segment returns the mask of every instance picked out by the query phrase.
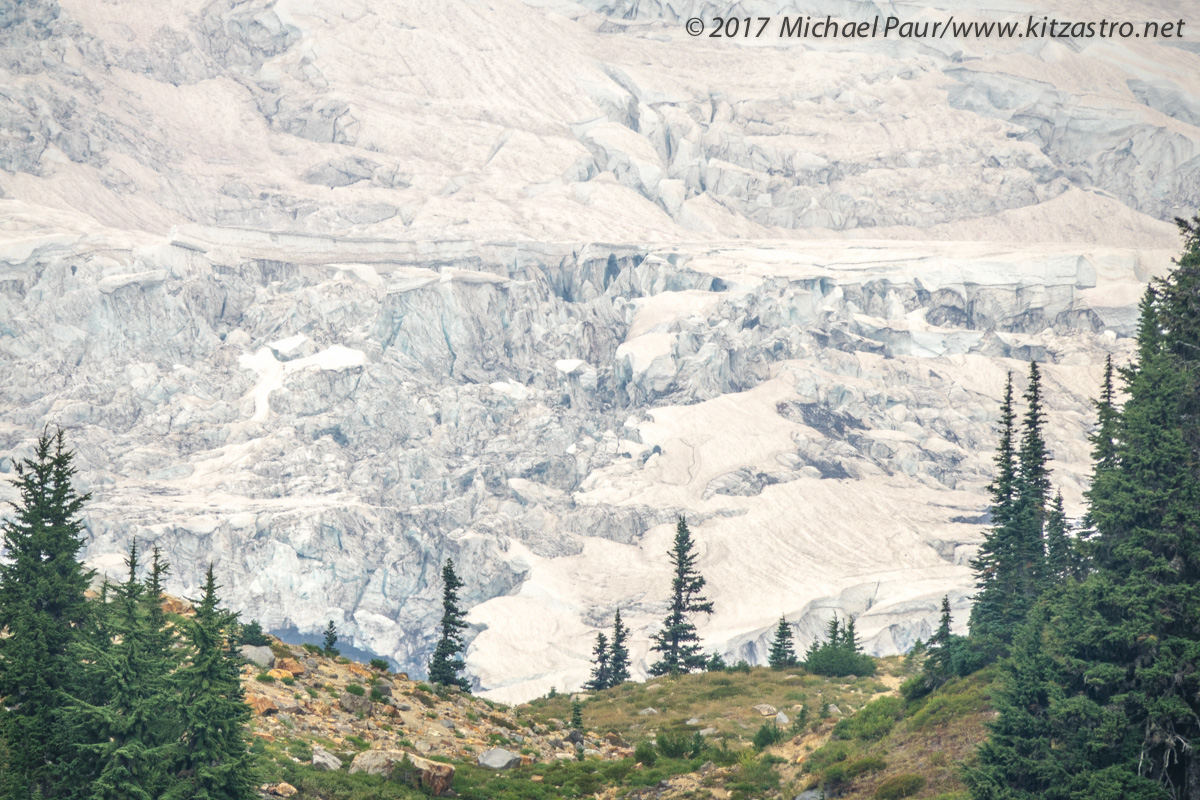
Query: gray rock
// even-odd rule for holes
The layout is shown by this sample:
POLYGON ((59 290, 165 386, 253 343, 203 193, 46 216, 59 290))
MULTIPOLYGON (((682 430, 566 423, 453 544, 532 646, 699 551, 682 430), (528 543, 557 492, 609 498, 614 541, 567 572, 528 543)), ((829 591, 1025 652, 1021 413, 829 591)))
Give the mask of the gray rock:
POLYGON ((349 692, 344 691, 339 694, 338 701, 340 707, 344 710, 352 714, 367 713, 371 710, 372 704, 370 697, 365 695, 361 696, 353 694, 349 692))
POLYGON ((519 754, 513 752, 503 748, 492 748, 478 756, 477 763, 484 768, 495 770, 504 770, 509 769, 520 764, 521 758, 519 754))
POLYGON ((660 714, 658 710, 652 707, 646 707, 637 712, 641 716, 647 716, 660 714))
POLYGON ((778 725, 785 726, 790 724, 790 721, 788 717, 783 711, 779 711, 775 717, 775 721, 778 725))
POLYGON ((324 771, 337 771, 342 769, 342 762, 338 757, 323 748, 319 746, 313 746, 312 764, 317 770, 324 771))
POLYGON ((753 710, 757 712, 762 716, 766 717, 775 715, 778 711, 775 707, 765 703, 764 703, 753 706, 753 710))
POLYGON ((269 669, 273 667, 275 662, 275 658, 274 654, 270 648, 265 646, 242 645, 239 650, 242 657, 254 664, 265 669, 269 669))

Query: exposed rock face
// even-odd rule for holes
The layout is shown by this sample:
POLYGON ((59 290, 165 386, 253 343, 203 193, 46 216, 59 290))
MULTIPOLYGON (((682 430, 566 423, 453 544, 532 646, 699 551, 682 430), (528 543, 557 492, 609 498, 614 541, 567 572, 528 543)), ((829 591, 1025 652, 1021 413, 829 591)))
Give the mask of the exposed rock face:
MULTIPOLYGON (((972 586, 967 564, 983 525, 998 402, 1006 373, 1045 363, 1055 477, 1076 514, 1088 472, 1086 430, 1104 356, 1127 357, 1138 295, 1177 246, 1168 218, 1200 205, 1200 57, 1186 48, 1134 41, 744 42, 684 36, 680 20, 714 14, 709 2, 594 0, 573 4, 424 0, 342 10, 284 2, 23 2, 1 21, 0 66, 8 75, 0 116, 0 472, 8 473, 45 423, 67 427, 87 491, 88 559, 115 572, 132 537, 159 544, 172 564, 170 591, 194 597, 211 559, 232 607, 272 629, 316 638, 332 616, 345 642, 424 674, 440 609, 439 566, 454 557, 473 624, 469 671, 496 698, 513 700, 582 684, 594 635, 618 607, 632 627, 636 675, 666 596, 670 529, 681 512, 693 525, 717 614, 699 622, 707 647, 761 664, 777 616, 786 613, 802 650, 835 614, 855 613, 867 648, 887 654, 928 636, 947 592, 962 624, 972 586)), ((745 14, 818 13, 789 2, 750 0, 745 14)), ((833 13, 856 19, 879 9, 846 0, 833 13)))
POLYGON ((342 769, 342 762, 336 756, 319 746, 313 746, 312 765, 317 769, 321 771, 337 771, 342 769))
POLYGON ((243 645, 239 651, 243 658, 265 669, 271 669, 275 664, 275 656, 269 647, 263 646, 259 646, 243 645))
POLYGON ((520 764, 521 760, 520 755, 511 751, 501 748, 493 748, 479 755, 477 760, 479 765, 491 770, 504 770, 509 769, 520 764))
POLYGON ((412 763, 421 786, 426 787, 432 796, 440 796, 451 788, 455 769, 452 765, 431 761, 403 751, 387 750, 368 750, 356 756, 351 765, 349 773, 365 772, 369 774, 394 777, 396 768, 406 757, 412 763))

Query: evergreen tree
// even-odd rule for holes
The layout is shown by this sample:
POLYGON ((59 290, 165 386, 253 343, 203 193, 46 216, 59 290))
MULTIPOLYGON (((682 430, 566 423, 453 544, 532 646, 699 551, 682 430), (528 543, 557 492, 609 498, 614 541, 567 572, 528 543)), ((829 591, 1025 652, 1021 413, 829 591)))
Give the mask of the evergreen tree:
POLYGON ((624 626, 618 608, 614 617, 614 624, 609 653, 609 686, 618 686, 630 679, 630 658, 627 643, 629 632, 628 628, 624 626))
POLYGON ((1064 504, 1061 492, 1057 492, 1051 504, 1046 519, 1046 561, 1047 577, 1049 581, 1059 582, 1077 574, 1079 566, 1074 543, 1067 532, 1064 504))
POLYGON ((713 614, 713 604, 700 594, 706 582, 696 568, 697 555, 693 552, 694 543, 685 520, 681 515, 678 522, 670 559, 674 569, 671 604, 661 631, 652 638, 654 643, 651 649, 662 654, 662 658, 650 666, 650 674, 655 675, 703 670, 707 660, 702 652, 695 626, 689 619, 689 614, 700 613, 713 614))
POLYGON ((466 668, 461 655, 464 649, 463 632, 467 627, 464 613, 458 605, 458 592, 464 585, 455 573, 452 559, 447 559, 443 569, 443 615, 440 622, 441 636, 429 665, 429 679, 437 684, 457 686, 464 691, 469 691, 470 685, 465 678, 457 674, 466 668))
POLYGON ((1046 418, 1042 400, 1040 371, 1035 361, 1030 366, 1029 384, 1025 396, 1027 407, 1023 420, 1019 451, 1014 454, 1012 449, 1014 413, 1012 406, 1011 375, 1007 385, 1001 412, 1002 432, 996 460, 997 476, 991 488, 993 528, 986 533, 978 555, 972 562, 978 590, 969 626, 976 646, 989 660, 1003 653, 1030 605, 1047 586, 1044 528, 1049 487, 1048 453, 1043 434, 1046 418))
POLYGON ((571 717, 569 725, 573 730, 583 730, 582 707, 579 701, 572 701, 571 708, 571 717))
POLYGON ((781 615, 768 656, 768 663, 771 668, 780 669, 795 666, 797 662, 791 628, 783 615, 781 615))
POLYGON ((850 675, 865 676, 874 674, 876 670, 874 659, 861 653, 861 647, 858 642, 853 619, 841 622, 835 614, 829 624, 826 642, 814 642, 807 651, 804 666, 809 672, 832 677, 842 677, 850 675))
POLYGON ((1200 246, 1194 225, 1184 225, 1187 247, 1177 270, 1148 290, 1142 302, 1136 363, 1121 372, 1128 398, 1115 421, 1110 465, 1097 470, 1089 495, 1089 517, 1096 530, 1089 549, 1092 558, 1086 578, 1049 594, 1040 637, 1023 635, 1014 653, 1005 691, 1015 699, 999 704, 992 747, 983 747, 968 780, 976 797, 1117 798, 1192 800, 1200 796, 1200 674, 1200 489, 1200 421, 1192 412, 1198 394, 1196 371, 1200 361, 1200 327, 1197 308, 1200 279, 1200 246))
POLYGON ((188 660, 173 676, 173 689, 179 704, 182 731, 173 764, 174 785, 162 796, 163 800, 250 800, 257 797, 255 772, 246 740, 246 726, 250 717, 239 675, 240 660, 233 647, 237 624, 235 615, 220 608, 211 562, 207 571, 203 597, 197 607, 194 619, 183 621, 188 660))
POLYGON ((81 670, 90 674, 88 683, 104 686, 107 691, 101 705, 78 698, 63 712, 78 743, 79 754, 72 764, 77 771, 83 764, 88 782, 86 796, 91 800, 153 800, 170 786, 166 765, 175 745, 170 736, 176 729, 174 715, 179 707, 169 691, 168 681, 173 661, 168 642, 170 634, 162 615, 152 616, 147 610, 146 587, 138 577, 138 548, 135 540, 126 561, 128 572, 126 581, 113 588, 114 600, 107 616, 106 635, 113 637, 108 643, 84 643, 81 670))
POLYGON ((727 670, 728 666, 720 652, 714 652, 708 660, 705 670, 709 672, 714 672, 727 670))
POLYGON ((340 656, 340 650, 336 646, 338 639, 337 629, 333 620, 329 620, 327 627, 324 632, 323 653, 327 658, 335 658, 340 656))
POLYGON ((8 635, 0 638, 0 749, 0 798, 24 800, 36 791, 46 797, 56 797, 52 767, 70 752, 73 733, 65 729, 59 713, 64 692, 72 690, 78 671, 71 655, 89 617, 84 595, 92 574, 84 569, 79 557, 82 544, 80 510, 91 495, 80 495, 73 489, 73 453, 66 449, 62 430, 52 436, 44 431, 37 441, 33 457, 17 465, 14 485, 19 497, 2 529, 5 562, 0 563, 0 630, 7 629, 8 635))
POLYGON ((597 691, 611 687, 610 654, 607 638, 603 632, 598 632, 593 652, 593 668, 590 681, 585 684, 585 689, 597 691))
POLYGON ((1016 414, 1013 405, 1013 382, 1010 372, 1007 377, 1001 409, 1001 433, 994 462, 996 466, 996 475, 989 487, 992 502, 989 510, 992 526, 984 535, 984 539, 975 558, 971 563, 975 576, 977 592, 972 610, 970 625, 973 637, 999 640, 1014 603, 1009 578, 1014 570, 1013 537, 1012 527, 1016 497, 1017 467, 1014 439, 1016 414))

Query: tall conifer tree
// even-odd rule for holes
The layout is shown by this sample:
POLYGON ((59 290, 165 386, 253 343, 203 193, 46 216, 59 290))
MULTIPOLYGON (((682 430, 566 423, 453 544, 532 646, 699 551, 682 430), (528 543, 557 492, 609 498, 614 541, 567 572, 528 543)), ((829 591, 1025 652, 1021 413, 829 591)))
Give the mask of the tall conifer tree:
POLYGON ((71 690, 78 675, 72 652, 83 631, 89 613, 84 595, 92 574, 83 567, 79 557, 82 546, 80 511, 91 495, 77 493, 73 487, 73 453, 67 450, 61 429, 53 437, 45 430, 36 443, 34 456, 17 465, 14 486, 19 495, 10 518, 2 527, 5 562, 0 563, 0 629, 7 629, 9 635, 0 639, 0 735, 0 752, 0 796, 6 800, 24 800, 35 791, 48 798, 55 796, 53 766, 71 751, 71 738, 59 713, 64 691, 71 690))
POLYGON ((713 604, 700 594, 706 582, 696 568, 697 555, 693 552, 694 543, 685 520, 679 517, 670 559, 674 569, 670 607, 661 631, 652 638, 654 643, 651 649, 662 654, 660 660, 651 665, 649 672, 654 675, 704 670, 707 659, 702 652, 695 626, 689 616, 696 613, 713 614, 713 604))
POLYGON ((610 656, 608 640, 603 632, 598 632, 593 650, 593 668, 590 679, 585 685, 586 689, 597 691, 611 687, 610 656))
POLYGON ((622 622, 619 609, 615 613, 609 654, 610 686, 618 686, 630 679, 630 657, 627 645, 629 630, 622 622))
POLYGON ((78 699, 65 712, 86 761, 89 754, 94 770, 86 793, 90 800, 156 800, 169 785, 168 764, 174 745, 170 734, 177 729, 172 718, 178 707, 168 688, 172 659, 159 645, 165 635, 165 619, 156 618, 161 628, 153 629, 145 595, 147 591, 138 574, 139 565, 137 542, 133 542, 127 559, 128 579, 115 587, 106 632, 112 641, 87 645, 81 669, 95 675, 94 681, 108 689, 102 705, 78 699))
POLYGON ((463 632, 467 627, 464 613, 459 606, 458 592, 464 585, 455 573, 453 561, 448 558, 443 568, 443 615, 440 623, 441 635, 429 665, 429 679, 437 684, 457 686, 464 691, 469 691, 470 685, 466 678, 457 674, 466 668, 461 655, 464 649, 463 632))
POLYGON ((1040 619, 1042 635, 1015 648, 1005 691, 1014 701, 999 703, 992 741, 1017 743, 1013 749, 985 746, 967 780, 977 798, 1039 797, 1048 800, 1086 798, 1193 800, 1200 795, 1200 585, 1200 435, 1193 436, 1200 422, 1190 411, 1198 393, 1194 371, 1200 363, 1197 289, 1200 285, 1200 243, 1195 225, 1184 224, 1186 250, 1175 271, 1149 289, 1142 301, 1136 363, 1121 372, 1127 399, 1116 420, 1111 466, 1097 469, 1089 495, 1089 517, 1095 529, 1087 578, 1046 595, 1051 608, 1040 619))
POLYGON ((794 646, 793 635, 790 626, 787 622, 785 616, 781 615, 779 622, 777 626, 768 656, 768 663, 770 667, 778 669, 795 666, 797 662, 794 646))
POLYGON ((172 765, 174 785, 162 796, 164 800, 250 800, 257 797, 255 772, 246 741, 246 724, 250 717, 239 675, 240 660, 232 644, 237 626, 236 615, 221 609, 211 562, 207 570, 204 592, 193 619, 184 621, 184 630, 187 649, 187 663, 173 675, 173 688, 179 700, 182 734, 172 765))

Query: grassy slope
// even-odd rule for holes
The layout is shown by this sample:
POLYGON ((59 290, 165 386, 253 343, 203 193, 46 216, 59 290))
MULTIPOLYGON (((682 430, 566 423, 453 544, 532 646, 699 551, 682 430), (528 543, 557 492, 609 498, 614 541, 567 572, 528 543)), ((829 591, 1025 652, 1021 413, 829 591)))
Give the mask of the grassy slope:
MULTIPOLYGON (((820 785, 846 798, 871 798, 884 780, 912 772, 926 781, 914 798, 966 797, 956 770, 983 737, 994 675, 988 671, 953 682, 924 700, 905 705, 894 693, 906 669, 901 658, 880 660, 880 675, 873 678, 828 679, 799 670, 708 673, 627 684, 581 699, 585 728, 600 735, 612 731, 631 746, 671 733, 713 728, 701 753, 674 759, 659 756, 653 765, 638 766, 634 759, 543 762, 501 773, 485 771, 470 763, 456 763, 455 792, 466 800, 553 800, 560 798, 654 797, 693 800, 739 800, 794 797, 801 790, 820 785), (770 720, 752 707, 765 702, 794 720, 803 706, 810 710, 802 730, 789 727, 784 741, 758 756, 750 745, 757 727, 770 720), (883 723, 876 714, 821 717, 826 703, 838 706, 842 712, 857 712, 879 697, 891 705, 883 723), (702 774, 699 769, 708 760, 716 763, 702 774), (655 708, 658 714, 639 715, 644 708, 655 708)), ((420 797, 407 787, 371 776, 316 772, 294 759, 306 760, 304 741, 262 743, 257 743, 266 780, 285 780, 301 789, 300 797, 327 800, 382 800, 420 797)), ((571 696, 538 699, 515 710, 520 717, 553 728, 571 716, 571 696)))

